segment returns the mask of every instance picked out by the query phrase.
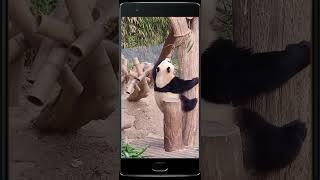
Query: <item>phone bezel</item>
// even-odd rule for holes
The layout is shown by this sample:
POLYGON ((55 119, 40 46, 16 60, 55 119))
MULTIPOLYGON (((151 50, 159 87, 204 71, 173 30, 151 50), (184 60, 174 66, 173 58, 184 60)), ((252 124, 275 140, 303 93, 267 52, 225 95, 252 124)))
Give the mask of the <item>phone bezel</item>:
MULTIPOLYGON (((190 176, 198 176, 200 171, 199 170, 199 158, 157 158, 135 159, 125 159, 121 158, 121 162, 120 175, 123 176, 129 175, 132 176, 143 176, 147 175, 148 177, 157 175, 166 176, 172 176, 177 177, 177 175, 181 175, 185 177, 190 176), (166 162, 168 165, 168 171, 164 172, 156 172, 152 171, 152 164, 156 162, 166 162)), ((200 17, 200 4, 196 3, 188 2, 127 2, 120 4, 119 17, 119 44, 121 44, 121 18, 124 17, 200 17)), ((200 118, 200 107, 199 108, 199 120, 200 118)), ((119 48, 119 52, 121 55, 121 48, 119 48)), ((199 70, 199 78, 200 76, 200 68, 199 70)), ((199 91, 199 98, 200 96, 200 90, 199 91)), ((200 28, 200 21, 199 26, 200 28)), ((121 127, 121 120, 120 125, 121 127)), ((121 131, 120 136, 121 138, 121 131)), ((200 135, 200 129, 199 132, 200 135)))

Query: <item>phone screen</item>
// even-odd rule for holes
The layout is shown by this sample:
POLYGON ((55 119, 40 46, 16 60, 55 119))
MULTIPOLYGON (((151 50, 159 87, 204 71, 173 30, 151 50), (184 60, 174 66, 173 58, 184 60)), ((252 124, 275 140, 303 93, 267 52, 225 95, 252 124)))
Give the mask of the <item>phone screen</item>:
MULTIPOLYGON (((169 160, 196 160, 198 161, 199 155, 199 55, 199 15, 193 12, 193 14, 174 11, 172 4, 165 3, 153 4, 150 6, 143 4, 135 6, 135 9, 123 8, 121 10, 120 26, 121 62, 121 138, 121 156, 122 162, 126 162, 132 161, 141 163, 162 160, 167 164, 169 160)), ((174 6, 184 8, 183 4, 174 6)), ((169 171, 166 168, 158 171, 169 171)))

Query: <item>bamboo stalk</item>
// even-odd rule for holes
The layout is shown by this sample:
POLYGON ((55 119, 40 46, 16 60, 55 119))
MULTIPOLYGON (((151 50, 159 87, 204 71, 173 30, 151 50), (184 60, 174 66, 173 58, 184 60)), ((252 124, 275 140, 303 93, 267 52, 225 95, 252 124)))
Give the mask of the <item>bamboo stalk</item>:
POLYGON ((66 44, 69 44, 73 42, 76 38, 76 37, 74 33, 74 29, 72 25, 70 24, 68 24, 56 18, 48 16, 42 16, 37 18, 37 27, 36 32, 40 34, 56 40, 62 42, 66 44))
POLYGON ((45 104, 48 96, 49 94, 52 90, 59 76, 61 71, 63 68, 67 58, 67 50, 65 47, 59 46, 61 47, 57 47, 53 48, 48 58, 47 62, 41 70, 31 90, 31 94, 27 96, 27 99, 32 103, 38 106, 41 106, 45 104))
POLYGON ((18 59, 24 52, 26 48, 26 44, 25 44, 23 35, 21 33, 17 35, 9 40, 9 55, 8 59, 9 63, 12 63, 13 61, 18 59))
POLYGON ((52 40, 48 38, 44 38, 42 41, 41 45, 36 56, 32 65, 31 73, 30 74, 27 78, 27 81, 33 84, 36 79, 40 70, 43 66, 47 60, 48 57, 55 42, 52 40))

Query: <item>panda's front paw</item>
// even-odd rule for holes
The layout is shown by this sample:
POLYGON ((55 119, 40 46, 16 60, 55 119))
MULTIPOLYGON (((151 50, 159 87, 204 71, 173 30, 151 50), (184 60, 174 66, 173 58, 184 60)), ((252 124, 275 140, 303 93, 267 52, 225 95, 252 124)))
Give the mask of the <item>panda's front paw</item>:
POLYGON ((299 44, 299 46, 304 47, 306 47, 310 49, 311 47, 311 43, 308 41, 303 40, 303 42, 302 40, 299 44))
POLYGON ((192 79, 192 84, 197 85, 199 82, 199 78, 197 77, 192 79))

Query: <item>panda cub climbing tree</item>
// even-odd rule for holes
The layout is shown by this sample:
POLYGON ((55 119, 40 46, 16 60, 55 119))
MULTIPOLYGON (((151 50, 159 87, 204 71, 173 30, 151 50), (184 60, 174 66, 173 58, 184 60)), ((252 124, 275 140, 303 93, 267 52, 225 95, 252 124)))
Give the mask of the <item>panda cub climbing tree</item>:
POLYGON ((155 83, 154 87, 155 95, 155 99, 157 104, 161 111, 163 110, 161 103, 163 101, 168 102, 172 102, 181 101, 182 106, 182 110, 186 112, 193 110, 198 102, 197 98, 189 99, 181 94, 191 89, 198 84, 200 78, 196 77, 190 80, 184 80, 179 78, 175 76, 175 68, 170 59, 166 57, 166 59, 162 61, 157 65, 154 66, 153 73, 153 78, 155 83))

